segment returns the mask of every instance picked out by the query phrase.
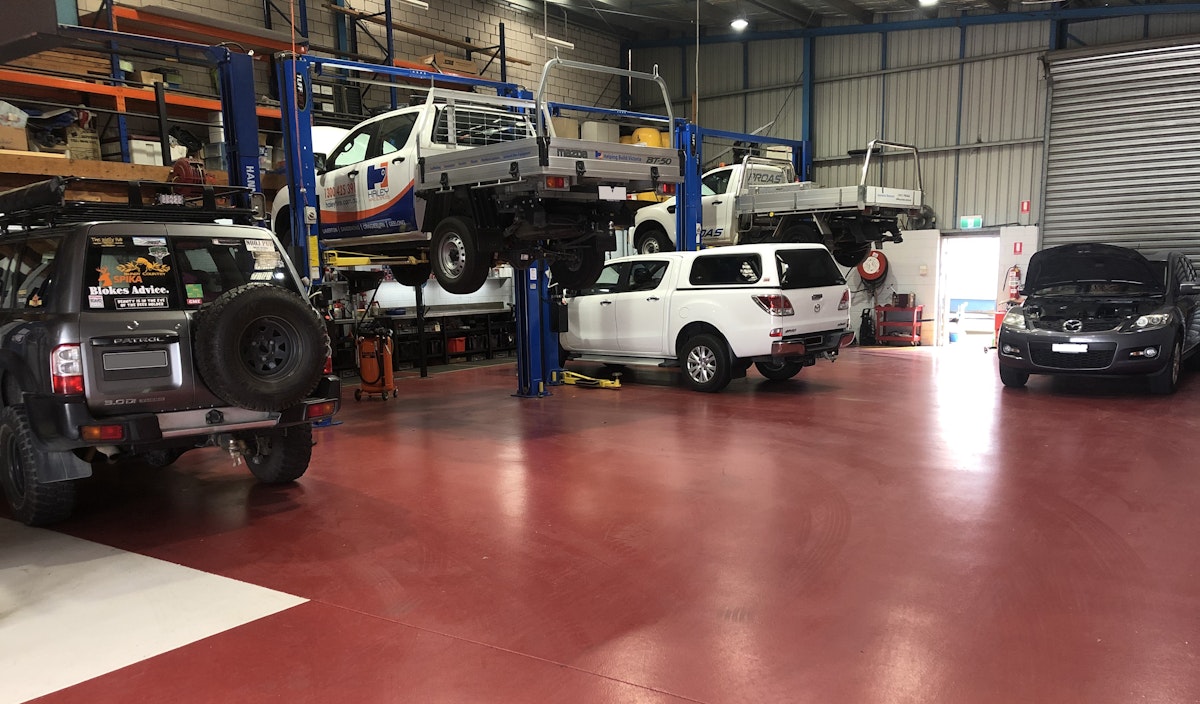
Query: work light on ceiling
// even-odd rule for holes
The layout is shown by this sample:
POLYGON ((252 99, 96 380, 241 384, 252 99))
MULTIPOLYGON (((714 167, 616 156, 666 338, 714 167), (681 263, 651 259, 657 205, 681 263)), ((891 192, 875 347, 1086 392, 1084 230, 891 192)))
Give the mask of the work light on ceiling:
POLYGON ((730 25, 732 29, 739 32, 745 30, 749 25, 748 21, 745 17, 739 16, 731 21, 730 25))

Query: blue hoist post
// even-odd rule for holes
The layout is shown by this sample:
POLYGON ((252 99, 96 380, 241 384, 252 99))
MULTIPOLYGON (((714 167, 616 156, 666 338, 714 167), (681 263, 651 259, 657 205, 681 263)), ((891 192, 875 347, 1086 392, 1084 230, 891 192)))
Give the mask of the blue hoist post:
POLYGON ((316 167, 312 144, 312 109, 311 58, 290 53, 277 56, 278 93, 280 97, 287 181, 289 188, 291 241, 285 243, 297 264, 315 285, 322 280, 322 272, 318 239, 318 197, 316 181, 316 167))
MULTIPOLYGON (((253 65, 252 55, 230 51, 227 47, 214 46, 205 51, 217 69, 221 99, 223 123, 226 139, 226 156, 230 185, 248 187, 253 193, 262 191, 259 164, 258 126, 253 65)), ((240 195, 248 201, 238 205, 249 208, 248 195, 240 195)))
POLYGON ((697 125, 684 121, 678 121, 675 132, 676 138, 676 147, 684 152, 684 180, 682 184, 682 194, 677 193, 676 230, 680 251, 697 251, 700 247, 700 228, 702 221, 701 180, 701 144, 697 125), (684 205, 678 207, 679 202, 684 205))
POLYGON ((559 367, 557 334, 550 331, 554 304, 549 295, 548 268, 544 259, 539 258, 529 261, 513 262, 514 276, 514 309, 516 333, 518 388, 515 397, 536 398, 552 395, 548 388, 553 370, 559 367))

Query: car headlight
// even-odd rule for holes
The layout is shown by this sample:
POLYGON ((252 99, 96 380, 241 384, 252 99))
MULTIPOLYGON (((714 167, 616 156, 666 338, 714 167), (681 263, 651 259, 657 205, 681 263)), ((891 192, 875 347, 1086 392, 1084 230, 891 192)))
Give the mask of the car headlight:
POLYGON ((1015 307, 1008 310, 1002 321, 1002 325, 1022 330, 1026 329, 1025 318, 1022 307, 1015 307))
POLYGON ((1137 318, 1134 323, 1134 327, 1142 329, 1161 327, 1168 324, 1171 319, 1171 313, 1154 313, 1156 314, 1143 315, 1137 318))

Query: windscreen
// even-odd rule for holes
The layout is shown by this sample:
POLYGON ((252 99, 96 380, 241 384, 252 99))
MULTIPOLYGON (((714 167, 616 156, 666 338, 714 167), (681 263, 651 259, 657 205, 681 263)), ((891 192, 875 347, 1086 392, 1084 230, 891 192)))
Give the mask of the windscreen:
POLYGON ((832 256, 823 248, 808 248, 804 249, 783 249, 776 252, 776 257, 783 289, 796 289, 845 285, 845 280, 832 256))

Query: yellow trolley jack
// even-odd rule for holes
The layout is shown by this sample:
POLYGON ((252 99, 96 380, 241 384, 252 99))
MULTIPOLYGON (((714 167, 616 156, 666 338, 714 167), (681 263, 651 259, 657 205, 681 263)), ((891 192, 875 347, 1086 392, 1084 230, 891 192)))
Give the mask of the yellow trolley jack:
POLYGON ((590 388, 620 389, 621 385, 619 379, 600 379, 565 370, 557 370, 553 372, 552 380, 567 385, 573 385, 590 388))

